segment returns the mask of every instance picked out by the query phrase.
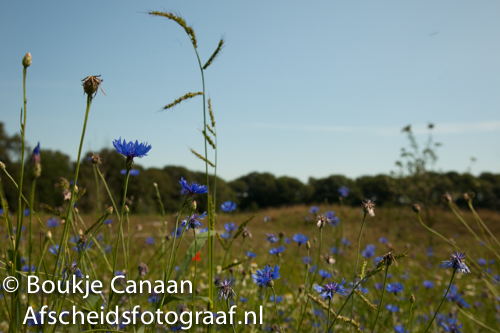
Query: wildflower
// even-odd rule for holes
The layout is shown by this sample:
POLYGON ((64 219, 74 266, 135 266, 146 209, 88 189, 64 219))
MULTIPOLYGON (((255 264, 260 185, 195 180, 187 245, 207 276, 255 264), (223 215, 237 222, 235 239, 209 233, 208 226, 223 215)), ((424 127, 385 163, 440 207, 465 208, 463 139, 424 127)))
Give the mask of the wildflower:
POLYGON ((314 272, 317 270, 318 266, 315 264, 313 265, 309 268, 309 272, 313 273, 314 272))
POLYGON ((180 227, 177 227, 177 231, 176 229, 175 226, 171 234, 174 238, 178 238, 181 237, 184 228, 180 227))
POLYGON ((236 204, 235 202, 229 201, 225 201, 221 206, 222 211, 227 212, 231 212, 235 210, 237 205, 236 204))
POLYGON ((109 225, 114 221, 111 219, 107 219, 109 220, 104 221, 104 225, 109 225))
POLYGON ((375 203, 369 199, 365 199, 365 200, 366 201, 362 202, 362 205, 364 213, 369 215, 369 216, 373 217, 375 216, 374 209, 375 203))
POLYGON ((347 186, 342 186, 338 191, 338 192, 341 196, 345 198, 346 197, 348 196, 350 192, 349 188, 345 187, 347 186))
POLYGON ((450 260, 444 261, 442 263, 442 267, 443 267, 447 268, 445 269, 452 268, 460 272, 465 274, 467 273, 471 273, 469 269, 465 263, 465 253, 459 252, 457 254, 456 250, 450 257, 450 260))
POLYGON ((299 246, 306 243, 304 242, 307 242, 308 238, 307 236, 300 234, 296 234, 291 238, 296 242, 297 242, 299 246))
MULTIPOLYGON (((384 262, 385 266, 389 266, 393 264, 394 264, 397 268, 398 264, 392 252, 392 251, 383 256, 382 259, 384 262)), ((406 275, 405 279, 409 278, 406 275)))
POLYGON ((209 231, 209 228, 208 228, 204 227, 206 228, 201 228, 200 231, 200 233, 204 233, 209 231))
POLYGON ((434 287, 434 283, 432 281, 426 280, 422 282, 424 283, 423 284, 426 289, 430 289, 434 287))
POLYGON ((334 254, 340 254, 340 252, 338 248, 334 246, 335 247, 333 247, 329 250, 334 254))
POLYGON ((270 242, 271 243, 276 243, 280 240, 279 239, 275 234, 270 234, 266 233, 267 237, 266 240, 270 242))
POLYGON ((426 252, 427 257, 433 257, 434 255, 433 247, 431 246, 430 245, 427 249, 427 254, 426 252))
POLYGON ((204 194, 208 192, 208 189, 206 185, 201 185, 197 183, 191 182, 191 184, 190 184, 181 177, 181 179, 179 182, 182 188, 181 193, 183 195, 193 196, 195 194, 204 194))
POLYGON ((64 279, 70 279, 70 276, 74 274, 77 277, 81 279, 85 277, 79 268, 77 268, 77 262, 75 261, 73 261, 70 267, 67 263, 66 266, 63 270, 62 273, 64 279))
POLYGON ((309 213, 313 215, 317 214, 319 211, 319 207, 317 206, 314 206, 310 207, 309 213))
POLYGON ((317 227, 319 228, 323 228, 327 222, 328 223, 329 223, 329 219, 324 215, 318 215, 316 219, 317 227))
MULTIPOLYGON (((470 305, 463 299, 461 294, 458 289, 455 285, 452 285, 446 297, 448 300, 455 303, 461 307, 470 308, 470 305)), ((446 289, 445 292, 446 294, 446 289)))
POLYGON ((57 244, 50 246, 48 250, 50 254, 57 255, 59 250, 59 245, 57 244))
POLYGON ((372 244, 368 244, 364 250, 362 250, 362 253, 363 257, 368 258, 366 259, 373 257, 375 253, 376 246, 372 244))
MULTIPOLYGON (((140 174, 140 171, 137 169, 131 169, 129 174, 131 175, 129 176, 136 176, 140 174)), ((127 171, 126 169, 122 169, 120 172, 121 175, 126 175, 127 171)))
POLYGON ((191 215, 186 218, 186 220, 183 220, 180 224, 181 227, 186 227, 187 229, 191 228, 193 229, 197 229, 202 226, 200 220, 203 220, 207 215, 206 211, 200 215, 196 213, 191 215))
POLYGON ((266 216, 263 218, 263 222, 267 223, 268 222, 272 219, 271 218, 270 216, 266 216))
POLYGON ((145 239, 145 243, 149 245, 153 245, 155 244, 155 240, 154 237, 148 237, 145 239))
POLYGON ((321 270, 321 268, 318 272, 320 276, 324 279, 329 278, 333 277, 332 276, 328 271, 324 270, 321 270))
POLYGON ((199 262, 201 260, 200 255, 201 252, 199 250, 194 257, 193 256, 192 261, 197 261, 199 262))
POLYGON ((333 227, 338 227, 339 223, 340 225, 340 219, 336 216, 331 217, 333 218, 328 218, 328 223, 333 227))
POLYGON ((312 258, 307 256, 305 256, 301 259, 303 259, 303 263, 306 264, 308 264, 312 262, 312 258))
MULTIPOLYGON (((25 272, 31 271, 30 270, 30 266, 28 265, 24 265, 21 270, 25 272)), ((33 273, 36 269, 36 266, 35 265, 31 265, 31 270, 33 273)))
POLYGON ((347 238, 343 237, 341 240, 341 241, 344 246, 348 246, 352 244, 351 243, 347 238))
POLYGON ((379 242, 383 244, 387 244, 388 243, 388 239, 384 237, 380 237, 379 240, 379 242))
POLYGON ((247 251, 246 254, 246 256, 250 258, 254 258, 257 257, 257 254, 250 251, 247 251))
POLYGON ((462 328, 462 323, 459 323, 457 319, 453 318, 448 318, 446 324, 443 320, 440 324, 441 327, 443 328, 445 332, 460 333, 462 332, 458 329, 462 328))
POLYGON ((232 237, 230 233, 226 232, 225 232, 221 234, 220 233, 221 238, 226 239, 230 239, 232 237))
POLYGON ((139 272, 141 277, 144 277, 149 271, 149 270, 148 266, 144 263, 140 263, 138 267, 139 272))
POLYGON ((39 178, 41 174, 42 169, 41 165, 40 152, 40 144, 38 141, 38 145, 34 148, 31 158, 31 176, 34 178, 39 178))
POLYGON ((59 221, 58 221, 53 217, 48 220, 47 221, 47 226, 50 227, 55 227, 59 226, 59 221))
POLYGON ((386 307, 386 309, 390 312, 397 313, 399 311, 399 307, 396 305, 387 304, 386 307))
MULTIPOLYGON (((24 212, 24 216, 28 216, 30 213, 30 209, 25 209, 24 212)), ((22 230, 23 232, 24 230, 24 226, 22 230)))
POLYGON ((279 271, 280 267, 276 264, 274 267, 267 265, 262 269, 258 270, 257 270, 255 274, 251 274, 254 281, 254 283, 260 286, 266 286, 270 285, 272 281, 276 280, 281 277, 279 271))
POLYGON ((219 292, 217 295, 217 299, 222 300, 227 300, 231 298, 236 297, 236 294, 233 289, 234 283, 233 281, 228 279, 224 279, 224 280, 220 282, 217 286, 218 289, 219 287, 219 292))
POLYGON ((404 333, 405 331, 405 326, 403 325, 396 325, 394 328, 395 332, 398 333, 404 333))
POLYGON ((346 282, 344 278, 343 278, 341 283, 331 282, 333 283, 328 283, 322 286, 316 285, 315 284, 314 288, 320 295, 324 300, 328 298, 328 299, 332 299, 334 294, 338 293, 339 294, 343 294, 347 292, 347 290, 343 286, 346 282))
POLYGON ((152 292, 148 298, 148 302, 151 303, 155 304, 156 303, 161 299, 161 295, 158 294, 154 292, 152 292))
MULTIPOLYGON (((283 297, 281 296, 277 296, 276 299, 276 303, 280 303, 283 299, 283 297)), ((274 302, 275 300, 274 295, 271 295, 270 297, 270 301, 274 302)))
POLYGON ((92 164, 96 165, 98 164, 102 164, 101 159, 99 154, 95 153, 90 157, 90 162, 91 160, 92 164))
POLYGON ((404 286, 402 283, 398 282, 396 283, 390 283, 386 285, 386 290, 395 294, 402 292, 404 290, 404 286))
POLYGON ((248 302, 248 299, 242 296, 241 296, 239 300, 244 303, 248 302))
POLYGON ((378 282, 374 284, 375 289, 378 290, 382 290, 383 288, 383 284, 380 282, 378 282))
POLYGON ((239 228, 238 227, 234 222, 233 222, 229 222, 231 223, 226 223, 224 224, 224 228, 227 232, 231 233, 239 228))
POLYGON ((272 255, 277 255, 283 252, 284 252, 285 248, 284 246, 279 246, 281 247, 275 248, 270 249, 269 253, 272 255))
POLYGON ((136 142, 131 141, 127 143, 125 140, 121 141, 121 137, 117 140, 113 141, 113 145, 118 153, 121 154, 127 158, 127 169, 131 170, 133 165, 133 158, 136 157, 143 158, 141 157, 147 156, 147 154, 150 150, 152 146, 145 143, 139 143, 136 139, 136 142))
POLYGON ((477 261, 479 265, 484 266, 488 263, 487 262, 486 259, 482 258, 479 258, 477 261))

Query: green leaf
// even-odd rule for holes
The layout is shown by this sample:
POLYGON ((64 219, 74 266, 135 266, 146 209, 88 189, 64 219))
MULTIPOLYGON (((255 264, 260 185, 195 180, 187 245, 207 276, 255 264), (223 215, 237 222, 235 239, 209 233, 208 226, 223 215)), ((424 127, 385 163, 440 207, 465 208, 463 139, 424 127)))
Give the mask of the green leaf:
POLYGON ((196 235, 196 237, 197 245, 195 250, 195 241, 193 240, 177 272, 175 279, 177 281, 187 268, 193 257, 195 257, 198 252, 203 246, 207 240, 209 236, 209 232, 211 232, 211 236, 212 236, 216 233, 213 231, 209 231, 196 235))

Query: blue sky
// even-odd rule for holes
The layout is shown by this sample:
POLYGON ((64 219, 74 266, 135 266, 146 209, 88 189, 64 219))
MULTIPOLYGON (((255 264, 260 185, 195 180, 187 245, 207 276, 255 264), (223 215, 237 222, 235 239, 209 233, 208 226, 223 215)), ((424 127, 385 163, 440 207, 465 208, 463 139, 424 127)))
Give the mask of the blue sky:
POLYGON ((500 2, 493 1, 313 1, 180 1, 2 1, 0 6, 0 118, 11 135, 19 130, 19 111, 22 105, 22 58, 27 51, 32 53, 33 63, 28 72, 27 95, 28 103, 27 140, 32 147, 39 140, 42 147, 62 151, 76 158, 86 101, 79 81, 89 75, 102 75, 105 96, 100 92, 93 101, 84 148, 88 152, 110 147, 117 137, 148 142, 154 146, 148 156, 136 162, 144 166, 182 165, 194 170, 204 170, 204 165, 190 153, 189 148, 202 152, 202 98, 196 98, 165 112, 157 112, 165 105, 186 93, 201 90, 201 80, 194 51, 184 31, 172 21, 148 15, 149 10, 173 11, 182 15, 197 35, 199 52, 203 62, 211 55, 221 37, 225 37, 226 44, 221 54, 205 73, 207 95, 211 97, 217 123, 219 156, 218 174, 229 181, 254 170, 303 179, 339 174, 355 177, 393 171, 402 146, 408 144, 400 129, 411 123, 421 143, 426 140, 426 123, 435 123, 434 139, 442 143, 436 170, 465 172, 472 156, 478 159, 471 169, 474 174, 486 171, 499 173, 500 160, 500 2))

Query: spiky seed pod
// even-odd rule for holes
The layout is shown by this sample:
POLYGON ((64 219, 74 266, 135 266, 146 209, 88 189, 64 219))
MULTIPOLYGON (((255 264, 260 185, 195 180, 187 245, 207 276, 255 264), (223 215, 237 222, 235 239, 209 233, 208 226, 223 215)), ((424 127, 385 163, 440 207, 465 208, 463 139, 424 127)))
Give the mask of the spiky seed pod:
POLYGON ((24 67, 25 68, 29 67, 31 65, 32 61, 31 53, 28 52, 23 58, 22 63, 22 64, 24 67))
POLYGON ((92 164, 97 165, 95 164, 99 164, 103 163, 101 161, 100 155, 98 153, 94 153, 91 157, 91 160, 92 164))
POLYGON ((138 267, 138 268, 140 275, 140 276, 144 277, 149 271, 149 270, 148 266, 144 263, 140 263, 138 267))
POLYGON ((382 260, 384 261, 385 266, 389 266, 393 264, 394 264, 397 268, 398 264, 394 256, 392 251, 384 255, 382 260))

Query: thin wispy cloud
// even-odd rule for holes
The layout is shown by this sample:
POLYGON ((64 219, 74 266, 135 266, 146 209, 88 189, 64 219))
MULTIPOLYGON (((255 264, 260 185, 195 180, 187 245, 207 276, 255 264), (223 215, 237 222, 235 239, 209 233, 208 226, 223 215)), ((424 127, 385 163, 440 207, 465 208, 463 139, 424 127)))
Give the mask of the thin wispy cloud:
MULTIPOLYGON (((349 133, 370 133, 382 136, 392 136, 399 135, 404 126, 398 127, 379 127, 373 126, 369 127, 361 126, 357 127, 347 126, 329 126, 307 125, 285 124, 261 123, 252 123, 250 126, 264 129, 301 131, 314 132, 349 133)), ((483 122, 459 123, 434 123, 433 133, 438 134, 457 134, 493 132, 500 131, 500 121, 481 121, 483 122)), ((420 124, 411 124, 413 133, 418 134, 424 134, 428 133, 428 124, 418 123, 420 124)))

